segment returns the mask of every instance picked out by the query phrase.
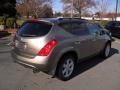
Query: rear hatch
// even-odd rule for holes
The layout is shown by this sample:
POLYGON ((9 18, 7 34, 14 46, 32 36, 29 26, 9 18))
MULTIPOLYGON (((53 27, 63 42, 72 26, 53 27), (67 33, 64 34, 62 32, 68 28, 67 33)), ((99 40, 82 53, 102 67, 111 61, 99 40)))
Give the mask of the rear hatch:
POLYGON ((52 26, 52 24, 47 22, 41 21, 28 21, 24 23, 18 31, 15 38, 15 50, 14 48, 15 53, 16 53, 22 56, 31 58, 35 57, 40 50, 47 42, 48 37, 47 36, 48 32, 51 30, 52 26))

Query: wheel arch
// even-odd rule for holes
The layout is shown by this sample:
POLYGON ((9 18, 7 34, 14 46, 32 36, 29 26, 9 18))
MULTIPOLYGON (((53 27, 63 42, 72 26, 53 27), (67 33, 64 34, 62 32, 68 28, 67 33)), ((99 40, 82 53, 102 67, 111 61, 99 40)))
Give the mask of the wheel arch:
POLYGON ((104 47, 108 44, 112 45, 112 41, 110 40, 108 40, 105 45, 104 47))
POLYGON ((55 76, 57 73, 57 69, 58 71, 59 66, 62 61, 61 61, 63 57, 65 57, 67 55, 73 55, 75 59, 75 63, 78 63, 78 56, 77 52, 73 51, 66 51, 68 52, 64 52, 60 57, 57 63, 55 71, 55 76))

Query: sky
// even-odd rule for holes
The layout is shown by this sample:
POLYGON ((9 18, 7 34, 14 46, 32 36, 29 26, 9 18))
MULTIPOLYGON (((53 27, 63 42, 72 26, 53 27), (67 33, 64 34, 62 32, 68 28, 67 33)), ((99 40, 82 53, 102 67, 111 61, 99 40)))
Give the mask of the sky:
POLYGON ((54 0, 53 3, 53 10, 57 12, 62 12, 63 10, 63 5, 61 1, 62 0, 54 0))
POLYGON ((111 12, 115 11, 116 7, 116 0, 108 0, 109 2, 109 8, 108 6, 109 12, 111 12))
MULTIPOLYGON (((54 0, 53 3, 53 10, 57 12, 62 12, 63 10, 63 5, 61 1, 62 0, 54 0)), ((115 11, 116 1, 117 0, 108 0, 109 2, 108 10, 109 9, 108 11, 111 12, 115 11)), ((119 1, 119 6, 120 6, 120 2, 119 1)), ((119 12, 120 10, 120 9, 119 7, 119 12)))

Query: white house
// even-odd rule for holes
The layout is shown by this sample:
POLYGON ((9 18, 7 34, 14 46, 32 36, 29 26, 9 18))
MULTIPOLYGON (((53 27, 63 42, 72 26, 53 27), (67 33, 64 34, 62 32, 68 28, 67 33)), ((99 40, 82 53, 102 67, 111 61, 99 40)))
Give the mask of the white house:
MULTIPOLYGON (((92 20, 93 18, 94 17, 82 17, 83 19, 92 20)), ((103 21, 104 20, 111 21, 113 19, 111 18, 102 18, 103 21)), ((120 21, 120 17, 117 17, 117 21, 120 21)), ((101 20, 100 18, 94 18, 96 20, 101 20)))

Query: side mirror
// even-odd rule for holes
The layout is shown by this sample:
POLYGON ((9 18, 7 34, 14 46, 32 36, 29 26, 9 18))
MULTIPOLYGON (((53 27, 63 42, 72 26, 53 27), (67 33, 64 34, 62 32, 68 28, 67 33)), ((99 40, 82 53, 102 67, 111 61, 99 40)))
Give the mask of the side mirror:
POLYGON ((97 31, 96 33, 95 31, 96 35, 100 35, 100 32, 97 31))
POLYGON ((94 35, 96 37, 100 35, 100 32, 95 32, 91 34, 94 35))

